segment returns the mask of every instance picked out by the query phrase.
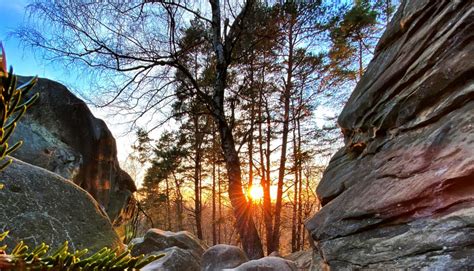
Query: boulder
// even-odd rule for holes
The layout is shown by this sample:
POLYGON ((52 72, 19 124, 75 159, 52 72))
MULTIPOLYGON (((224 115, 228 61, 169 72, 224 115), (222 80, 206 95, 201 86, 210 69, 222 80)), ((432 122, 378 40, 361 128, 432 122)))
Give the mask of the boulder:
POLYGON ((345 145, 331 160, 317 189, 317 193, 324 207, 305 223, 314 241, 315 254, 322 258, 323 264, 332 269, 465 269, 474 268, 474 172, 474 42, 474 8, 470 1, 422 1, 402 1, 399 9, 377 46, 374 57, 362 79, 357 85, 338 120, 345 139, 345 145))
MULTIPOLYGON (((130 206, 133 201, 132 193, 137 189, 131 177, 120 168, 117 158, 117 153, 115 140, 106 125, 102 120, 95 118, 85 103, 74 95, 64 86, 56 82, 46 79, 40 79, 30 95, 39 92, 40 96, 35 105, 29 109, 18 125, 16 130, 12 137, 11 141, 23 140, 25 144, 13 154, 16 158, 56 173, 67 179, 70 179, 90 193, 105 210, 115 225, 119 225, 130 216, 130 206)), ((20 77, 19 82, 27 81, 27 77, 20 77)))
POLYGON ((189 271, 200 270, 200 266, 201 258, 206 248, 201 244, 200 240, 195 237, 190 233, 186 231, 175 232, 165 231, 158 229, 151 229, 146 232, 144 237, 132 239, 131 243, 132 247, 131 254, 135 256, 143 254, 148 255, 165 254, 165 257, 159 259, 147 265, 143 270, 151 270, 168 271, 178 270, 189 271))
POLYGON ((241 248, 235 246, 223 244, 218 244, 207 249, 202 256, 201 265, 201 270, 206 271, 217 271, 228 268, 234 268, 248 261, 248 259, 244 252, 241 248))
POLYGON ((132 240, 133 247, 131 251, 132 255, 149 254, 156 252, 161 251, 167 248, 176 247, 190 251, 194 255, 200 259, 205 250, 199 239, 195 237, 190 233, 186 231, 175 232, 165 231, 158 229, 151 229, 146 232, 144 237, 132 240))
POLYGON ((144 271, 199 271, 200 269, 199 259, 198 259, 188 250, 182 248, 176 247, 170 247, 158 252, 150 253, 156 255, 161 254, 165 254, 165 256, 147 265, 140 270, 144 271))
POLYGON ((249 261, 233 269, 224 269, 230 271, 230 270, 237 271, 297 271, 298 269, 294 262, 278 257, 268 256, 263 258, 249 261))
POLYGON ((122 248, 122 243, 113 229, 109 219, 96 202, 85 190, 56 174, 36 166, 14 159, 13 163, 0 173, 0 181, 4 186, 0 191, 0 232, 11 231, 4 242, 11 250, 22 239, 28 246, 33 247, 44 242, 50 245, 53 250, 68 240, 71 249, 80 249, 87 248, 94 251, 106 246, 112 248, 122 248))

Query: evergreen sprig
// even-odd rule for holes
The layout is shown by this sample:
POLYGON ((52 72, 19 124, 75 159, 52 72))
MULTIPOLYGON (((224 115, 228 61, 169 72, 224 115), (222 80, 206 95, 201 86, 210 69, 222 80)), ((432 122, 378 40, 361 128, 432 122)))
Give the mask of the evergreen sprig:
MULTIPOLYGON (((67 241, 54 252, 49 253, 50 246, 43 243, 30 251, 28 246, 21 240, 8 255, 4 254, 0 256, 0 270, 55 270, 82 271, 105 270, 109 271, 132 270, 138 270, 142 268, 146 265, 164 256, 164 254, 147 256, 142 255, 135 257, 130 254, 131 247, 123 252, 119 252, 117 248, 113 249, 105 247, 92 255, 86 256, 89 249, 85 249, 72 252, 69 251, 69 245, 67 241)), ((5 232, 0 235, 0 242, 9 234, 5 232)), ((6 246, 1 248, 5 250, 6 246)))
POLYGON ((37 77, 33 78, 26 83, 17 88, 17 76, 14 76, 12 66, 7 74, 6 69, 6 59, 2 44, 0 43, 0 95, 0 171, 12 163, 12 159, 8 159, 4 161, 6 157, 22 145, 22 141, 18 141, 10 146, 8 140, 14 131, 19 120, 30 106, 38 99, 40 93, 37 93, 28 98, 27 97, 28 92, 33 88, 37 81, 37 77))

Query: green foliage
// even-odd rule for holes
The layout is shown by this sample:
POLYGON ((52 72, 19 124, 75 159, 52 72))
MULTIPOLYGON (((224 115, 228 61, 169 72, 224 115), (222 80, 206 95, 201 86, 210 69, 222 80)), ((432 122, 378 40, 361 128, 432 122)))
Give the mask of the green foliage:
POLYGON ((137 139, 137 143, 132 146, 132 150, 139 155, 135 158, 142 164, 146 163, 149 159, 150 154, 151 156, 152 147, 151 145, 152 141, 149 137, 148 133, 143 129, 139 128, 136 133, 137 139))
POLYGON ((153 150, 154 154, 152 161, 151 159, 152 164, 151 168, 148 170, 144 180, 144 186, 154 186, 165 179, 174 172, 177 171, 183 158, 187 155, 187 151, 183 148, 185 139, 180 136, 173 134, 170 132, 164 132, 157 143, 153 150))
POLYGON ((351 6, 347 7, 340 7, 344 10, 342 16, 336 16, 330 24, 330 38, 332 43, 332 47, 329 53, 329 56, 333 65, 333 72, 349 78, 356 79, 357 69, 360 77, 363 71, 363 55, 372 54, 378 36, 382 28, 379 22, 384 11, 384 7, 378 1, 358 0, 351 6), (351 65, 359 61, 359 68, 351 65))
MULTIPOLYGON (((3 255, 0 259, 0 270, 21 268, 32 270, 106 270, 114 271, 125 270, 138 270, 151 262, 163 257, 163 255, 154 255, 146 257, 143 254, 137 257, 131 256, 130 249, 120 252, 116 249, 103 248, 92 255, 87 256, 89 250, 85 249, 79 251, 69 252, 69 246, 67 241, 54 252, 49 252, 49 246, 44 243, 31 250, 22 241, 15 246, 9 255, 3 255)), ((9 233, 5 232, 0 235, 0 241, 4 239, 9 233)))
MULTIPOLYGON (((5 67, 1 67, 0 70, 0 170, 2 170, 10 164, 12 160, 8 158, 5 162, 6 157, 21 146, 22 142, 20 141, 10 145, 8 144, 8 140, 12 134, 19 120, 30 106, 35 102, 39 95, 38 93, 26 99, 28 93, 38 81, 36 77, 17 88, 17 78, 13 73, 12 67, 8 73, 4 72, 5 67)), ((2 54, 0 55, 3 65, 5 65, 5 57, 2 46, 2 54)))

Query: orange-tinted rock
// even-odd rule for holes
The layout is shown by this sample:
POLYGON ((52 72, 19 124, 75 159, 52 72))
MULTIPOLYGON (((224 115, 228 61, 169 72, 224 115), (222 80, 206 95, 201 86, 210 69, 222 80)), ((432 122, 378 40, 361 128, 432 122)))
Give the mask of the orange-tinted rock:
POLYGON ((129 203, 133 201, 132 193, 136 190, 135 184, 129 175, 120 168, 117 158, 116 142, 104 121, 95 118, 85 103, 74 95, 64 86, 56 82, 46 79, 39 79, 32 93, 40 92, 40 96, 36 104, 29 109, 26 115, 21 121, 13 136, 12 140, 22 139, 25 144, 13 155, 24 161, 47 169, 73 181, 90 193, 107 213, 114 224, 118 225, 129 216, 126 212, 130 210, 129 203))
POLYGON ((357 86, 339 118, 339 123, 345 136, 345 146, 332 159, 316 192, 324 205, 320 212, 305 223, 311 235, 317 252, 328 266, 336 270, 343 268, 404 269, 461 269, 474 266, 474 170, 474 7, 471 1, 426 1, 402 1, 399 10, 378 45, 375 55, 364 76, 357 86))

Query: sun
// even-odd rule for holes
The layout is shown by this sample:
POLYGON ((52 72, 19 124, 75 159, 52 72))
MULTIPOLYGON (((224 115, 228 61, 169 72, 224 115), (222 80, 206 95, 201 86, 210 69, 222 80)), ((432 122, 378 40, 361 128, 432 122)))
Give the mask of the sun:
POLYGON ((257 201, 262 200, 264 195, 263 191, 263 187, 260 185, 252 185, 248 190, 248 194, 251 199, 255 201, 257 201))

